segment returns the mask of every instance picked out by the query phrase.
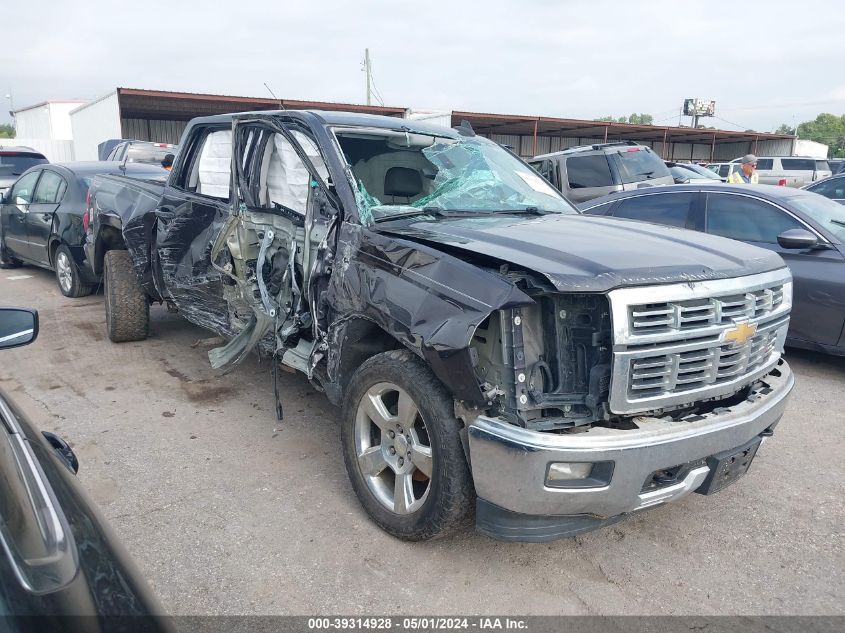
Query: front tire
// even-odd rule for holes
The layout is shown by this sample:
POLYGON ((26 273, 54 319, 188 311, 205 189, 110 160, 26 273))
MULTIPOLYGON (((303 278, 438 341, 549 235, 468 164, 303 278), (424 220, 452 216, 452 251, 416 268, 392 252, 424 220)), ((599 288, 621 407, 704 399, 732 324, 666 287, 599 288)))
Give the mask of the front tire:
POLYGON ((460 436, 460 422, 454 417, 452 397, 424 363, 406 350, 382 353, 369 359, 356 371, 347 388, 343 406, 341 435, 346 468, 357 497, 371 519, 385 531, 403 540, 420 541, 443 536, 470 525, 474 506, 474 489, 460 436))
POLYGON ((123 250, 111 250, 105 254, 103 275, 107 332, 111 342, 126 342, 146 339, 149 332, 149 303, 145 293, 138 283, 133 268, 130 254, 123 250))
POLYGON ((54 267, 58 286, 62 294, 67 297, 76 298, 89 295, 93 290, 93 286, 82 281, 79 269, 70 251, 67 246, 63 244, 58 249, 54 257, 54 267))

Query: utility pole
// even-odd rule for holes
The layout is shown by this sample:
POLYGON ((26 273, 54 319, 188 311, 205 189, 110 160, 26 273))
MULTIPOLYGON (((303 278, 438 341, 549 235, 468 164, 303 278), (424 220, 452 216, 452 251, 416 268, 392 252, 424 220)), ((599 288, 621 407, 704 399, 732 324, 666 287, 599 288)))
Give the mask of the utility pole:
POLYGON ((9 112, 12 126, 16 131, 16 122, 14 112, 13 94, 10 86, 8 93, 6 97, 9 101, 9 106, 10 110, 9 112))
POLYGON ((365 48, 364 68, 366 76, 366 104, 371 106, 372 92, 372 74, 371 63, 369 53, 369 49, 365 48))

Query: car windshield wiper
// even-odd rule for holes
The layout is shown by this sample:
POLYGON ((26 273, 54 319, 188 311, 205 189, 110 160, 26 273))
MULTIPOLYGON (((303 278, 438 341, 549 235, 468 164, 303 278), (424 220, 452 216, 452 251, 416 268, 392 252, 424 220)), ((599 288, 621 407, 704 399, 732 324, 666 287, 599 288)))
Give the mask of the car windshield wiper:
POLYGON ((835 219, 831 218, 830 221, 835 224, 842 226, 845 226, 845 221, 835 219))
POLYGON ((544 210, 539 208, 535 206, 530 206, 517 209, 506 209, 493 211, 493 213, 521 213, 541 216, 549 214, 554 212, 544 210))
POLYGON ((444 215, 441 209, 432 207, 426 207, 421 209, 417 209, 400 213, 390 214, 375 218, 372 220, 376 223, 398 219, 402 219, 424 215, 443 217, 444 215))

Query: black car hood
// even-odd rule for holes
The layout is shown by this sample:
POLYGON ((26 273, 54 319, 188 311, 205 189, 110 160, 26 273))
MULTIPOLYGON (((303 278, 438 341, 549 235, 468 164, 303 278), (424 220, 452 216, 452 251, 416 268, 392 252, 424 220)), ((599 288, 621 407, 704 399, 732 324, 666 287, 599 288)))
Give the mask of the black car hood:
POLYGON ((543 274, 559 291, 606 292, 614 287, 705 280, 749 275, 785 267, 783 260, 774 252, 732 240, 681 229, 628 220, 578 215, 550 214, 542 217, 505 215, 409 222, 398 220, 377 225, 372 228, 380 233, 389 233, 411 240, 437 244, 513 264, 543 274))

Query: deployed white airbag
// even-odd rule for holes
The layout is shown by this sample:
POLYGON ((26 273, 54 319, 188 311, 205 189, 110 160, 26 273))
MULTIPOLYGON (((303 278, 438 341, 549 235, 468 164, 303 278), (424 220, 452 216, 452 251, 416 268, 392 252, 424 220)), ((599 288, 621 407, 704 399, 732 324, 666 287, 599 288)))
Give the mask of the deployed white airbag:
POLYGON ((229 199, 230 195, 231 162, 232 148, 232 135, 231 130, 211 132, 206 139, 200 154, 198 169, 198 178, 197 193, 224 199, 229 199))
MULTIPOLYGON (((266 177, 267 194, 269 201, 305 214, 311 180, 310 174, 290 143, 283 135, 276 133, 274 137, 266 177)), ((293 136, 314 165, 321 177, 327 181, 328 177, 327 169, 319 152, 313 141, 303 133, 294 130, 293 136)))

